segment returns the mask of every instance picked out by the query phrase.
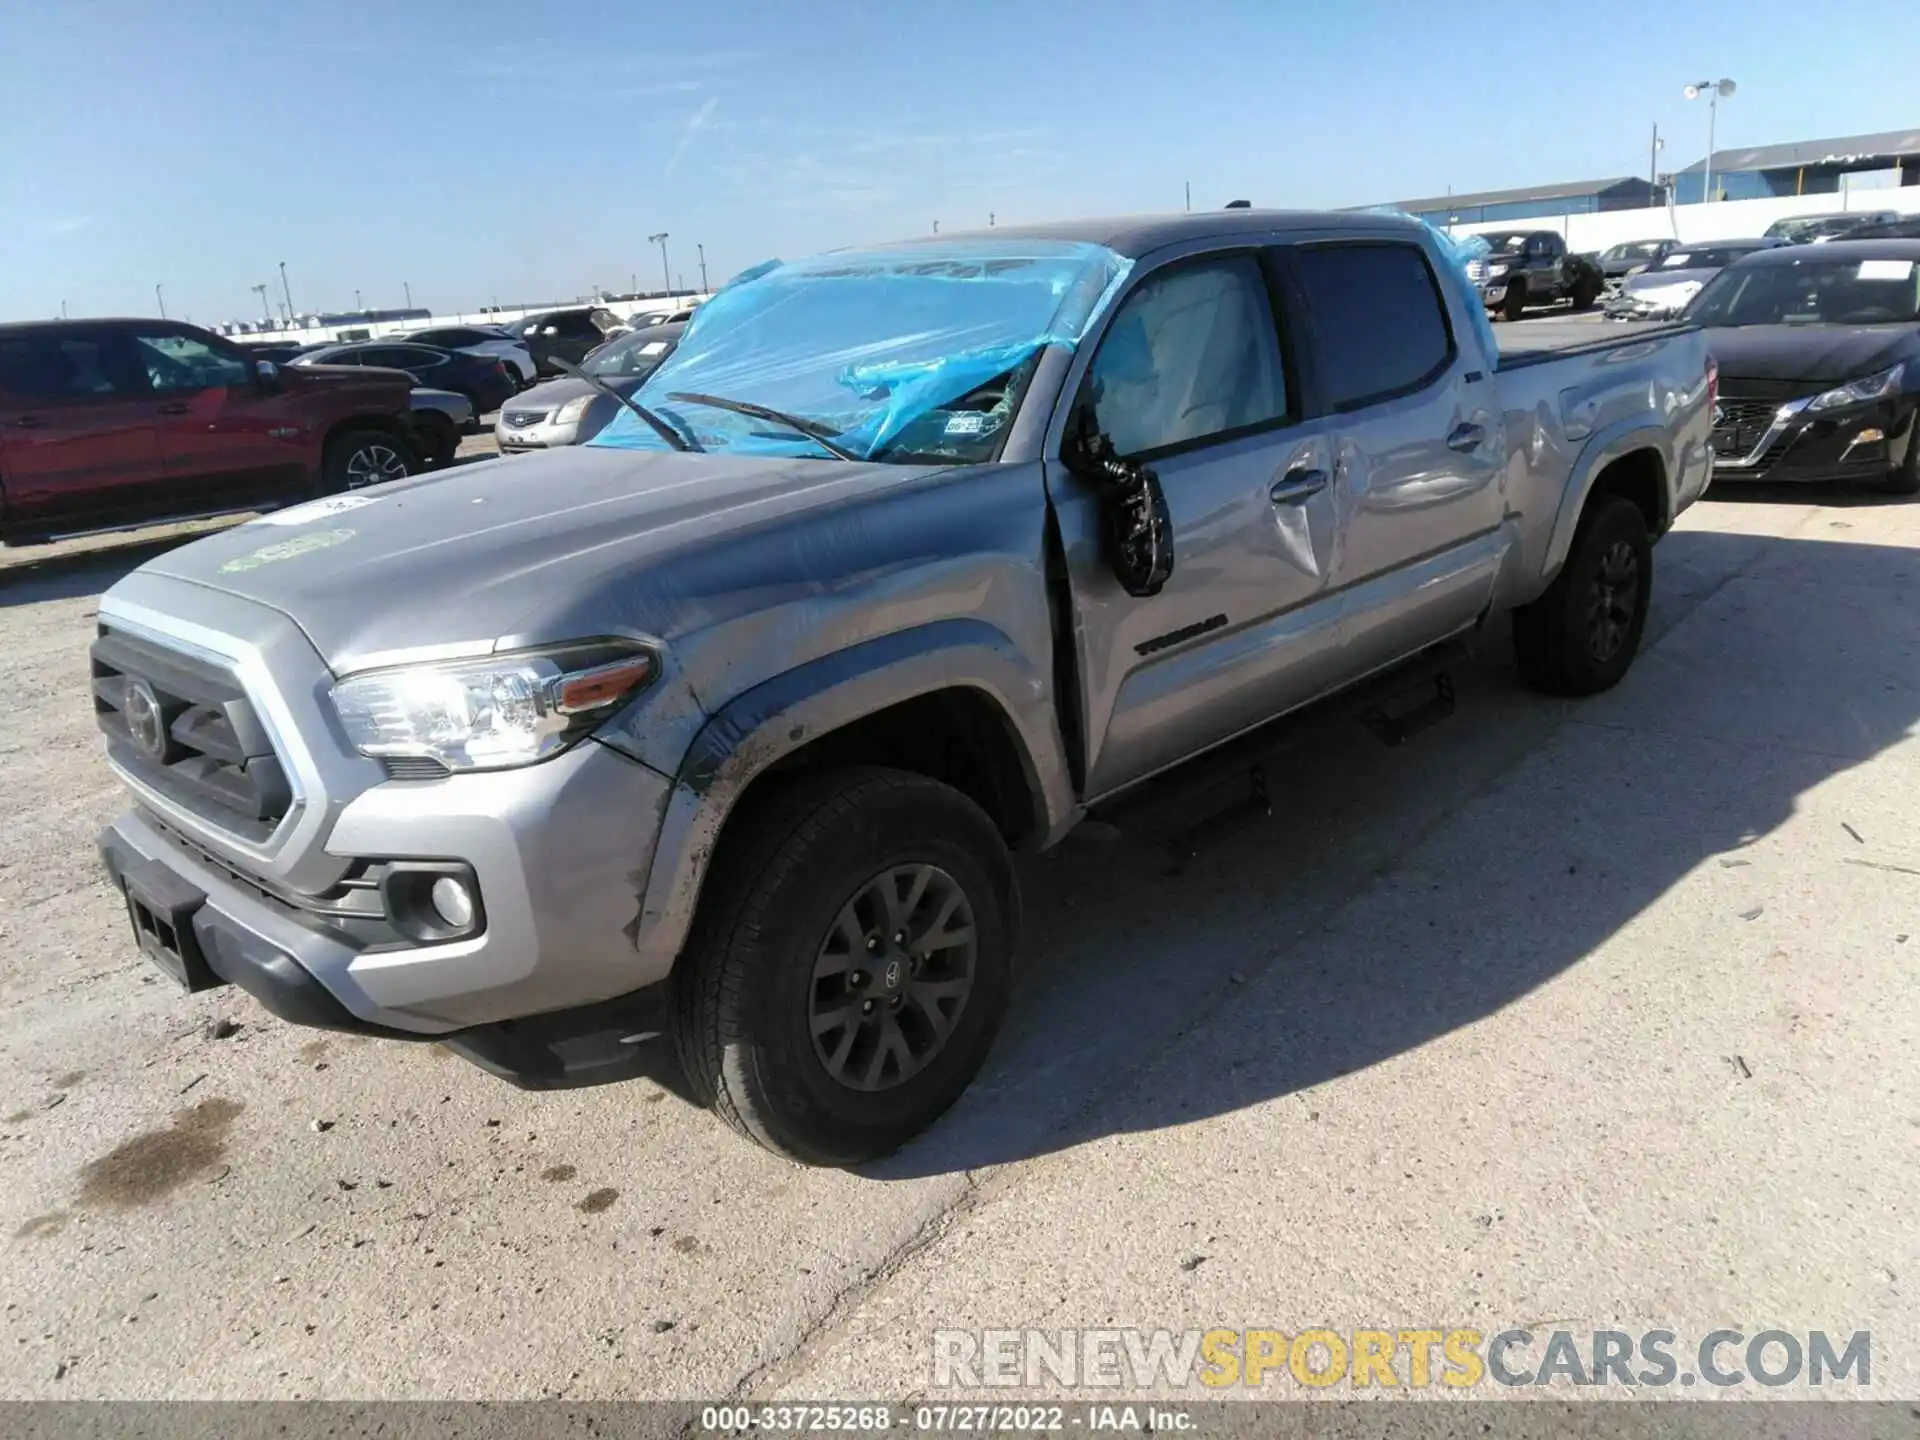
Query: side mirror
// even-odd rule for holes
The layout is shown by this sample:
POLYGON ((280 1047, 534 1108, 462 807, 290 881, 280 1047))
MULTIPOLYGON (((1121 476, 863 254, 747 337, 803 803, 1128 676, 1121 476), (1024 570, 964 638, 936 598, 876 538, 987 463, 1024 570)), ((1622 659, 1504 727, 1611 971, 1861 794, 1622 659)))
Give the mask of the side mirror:
POLYGON ((1116 579, 1130 595, 1143 599, 1158 594, 1174 571, 1174 548, 1170 513, 1156 472, 1140 463, 1117 456, 1112 439, 1099 429, 1090 406, 1076 413, 1063 446, 1062 462, 1069 471, 1098 489, 1102 515, 1102 547, 1116 579))
POLYGON ((270 360, 256 360, 253 367, 256 383, 262 391, 273 392, 280 388, 281 380, 280 367, 270 360))

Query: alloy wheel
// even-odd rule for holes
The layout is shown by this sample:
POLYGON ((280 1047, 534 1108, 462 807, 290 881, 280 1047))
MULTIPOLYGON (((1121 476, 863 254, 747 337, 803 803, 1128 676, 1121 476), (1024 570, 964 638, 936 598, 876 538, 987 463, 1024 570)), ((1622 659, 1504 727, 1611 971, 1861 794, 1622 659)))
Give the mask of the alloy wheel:
POLYGON ((345 469, 349 489, 355 489, 406 477, 408 472, 405 462, 397 450, 385 444, 369 443, 359 447, 348 460, 345 469))
POLYGON ((1639 604, 1639 559, 1633 544, 1621 539, 1608 548, 1601 558, 1588 592, 1587 616, 1590 653, 1595 662, 1604 664, 1612 660, 1626 644, 1639 604))

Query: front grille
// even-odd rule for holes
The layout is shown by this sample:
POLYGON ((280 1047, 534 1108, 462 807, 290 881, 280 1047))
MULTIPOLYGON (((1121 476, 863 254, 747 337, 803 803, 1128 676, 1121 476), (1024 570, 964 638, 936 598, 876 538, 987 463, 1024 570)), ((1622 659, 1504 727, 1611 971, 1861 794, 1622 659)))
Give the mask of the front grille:
POLYGON ((195 817, 256 843, 268 838, 293 805, 287 774, 244 690, 230 673, 204 661, 104 627, 90 650, 96 721, 108 738, 110 756, 132 776, 195 817))
POLYGON ((1487 266, 1485 261, 1475 260, 1468 263, 1466 270, 1467 278, 1475 284, 1485 280, 1487 273, 1487 266))
POLYGON ((447 778, 452 772, 440 760, 424 756, 388 756, 381 760, 389 779, 400 781, 427 781, 447 778))
POLYGON ((1717 456, 1728 459, 1744 459, 1760 442, 1772 426, 1780 402, 1769 399, 1736 399, 1723 396, 1718 403, 1713 434, 1713 447, 1717 456))
POLYGON ((546 412, 518 411, 505 411, 502 416, 504 423, 510 428, 527 428, 538 424, 546 418, 546 412))

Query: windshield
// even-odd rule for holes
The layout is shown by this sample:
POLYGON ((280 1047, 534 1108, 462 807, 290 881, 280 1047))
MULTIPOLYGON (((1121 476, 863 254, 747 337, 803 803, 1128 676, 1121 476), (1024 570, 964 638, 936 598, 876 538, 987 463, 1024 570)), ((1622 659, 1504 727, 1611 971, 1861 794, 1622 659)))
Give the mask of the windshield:
MULTIPOLYGON (((901 463, 982 463, 997 456, 1039 352, 1050 344, 1073 346, 1133 263, 1100 245, 1049 240, 978 239, 829 254, 789 265, 772 263, 742 276, 695 312, 677 348, 634 397, 694 437, 702 449, 761 454, 819 455, 822 447, 778 423, 671 396, 696 393, 754 405, 825 428, 839 446, 862 458, 901 463)), ((617 448, 661 449, 665 443, 636 417, 625 413, 588 443, 617 448)))
POLYGON ((1660 270, 1687 270, 1723 268, 1742 256, 1753 252, 1747 248, 1716 247, 1672 252, 1661 263, 1660 270))
POLYGON ((1667 242, 1651 241, 1629 243, 1617 245, 1605 252, 1601 259, 1606 262, 1617 262, 1635 260, 1649 260, 1657 255, 1662 244, 1667 242))
POLYGON ((634 378, 649 375, 667 358, 674 348, 674 340, 643 331, 617 339, 593 351, 582 363, 582 369, 589 374, 609 378, 634 378))
POLYGON ((1518 252, 1523 248, 1531 232, 1513 232, 1500 234, 1490 234, 1483 237, 1488 241, 1492 253, 1503 254, 1518 252))
POLYGON ((1829 260, 1815 256, 1785 264, 1763 263, 1724 269, 1706 286, 1688 310, 1686 318, 1703 325, 1724 327, 1782 324, 1848 324, 1912 323, 1920 319, 1920 284, 1914 261, 1906 259, 1829 260))

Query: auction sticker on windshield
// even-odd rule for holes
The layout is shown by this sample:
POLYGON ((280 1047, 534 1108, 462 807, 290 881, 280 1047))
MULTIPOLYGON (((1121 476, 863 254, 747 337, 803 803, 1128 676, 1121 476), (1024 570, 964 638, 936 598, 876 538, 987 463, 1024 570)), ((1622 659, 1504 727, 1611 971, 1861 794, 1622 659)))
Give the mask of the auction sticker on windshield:
POLYGON ((1911 278, 1914 268, 1914 261, 1901 259, 1870 259, 1861 261, 1856 277, 1862 280, 1879 280, 1902 281, 1911 278))

